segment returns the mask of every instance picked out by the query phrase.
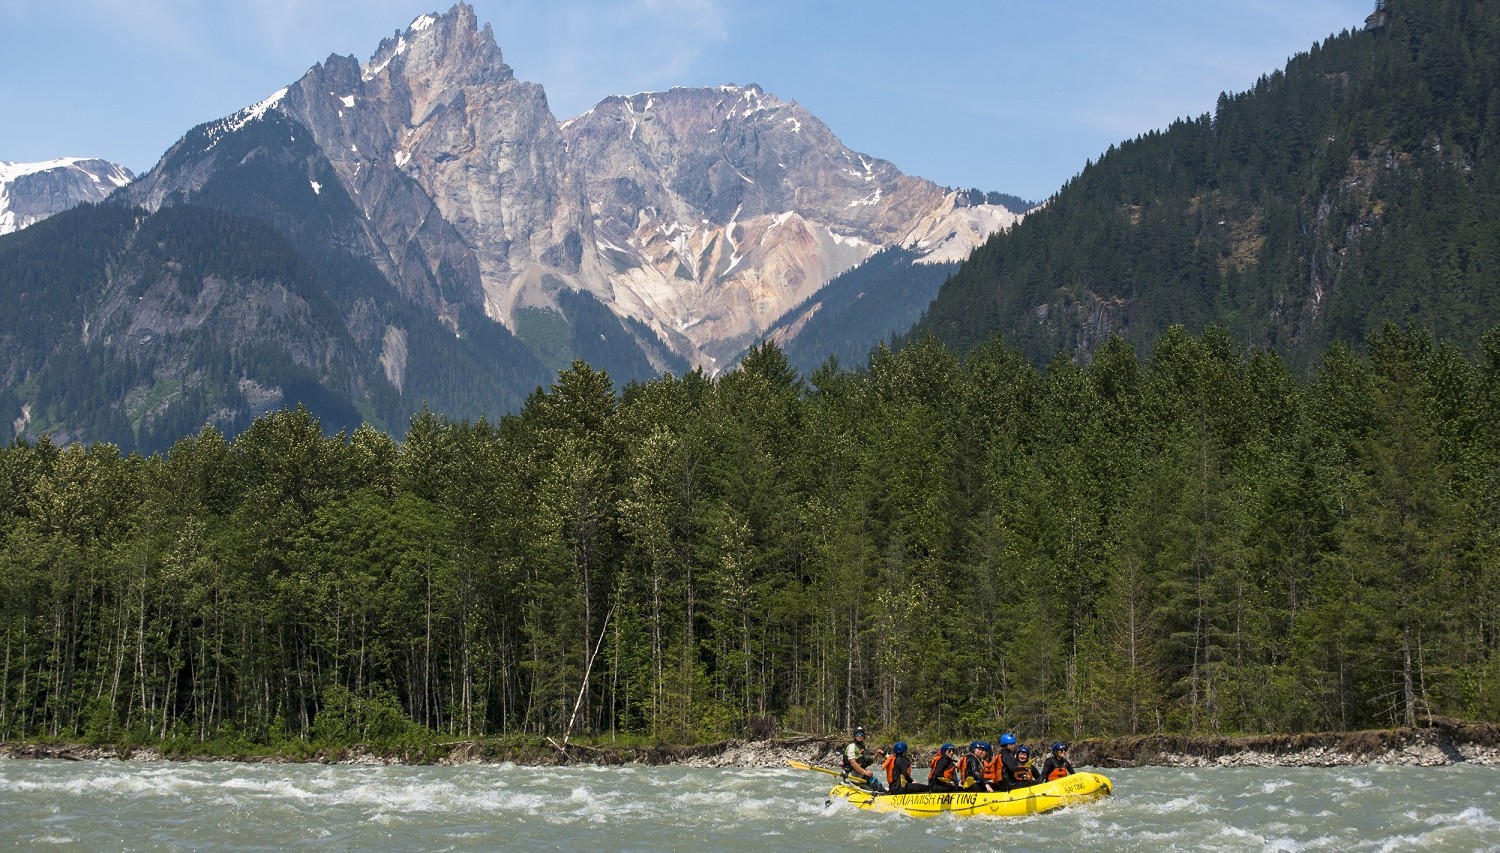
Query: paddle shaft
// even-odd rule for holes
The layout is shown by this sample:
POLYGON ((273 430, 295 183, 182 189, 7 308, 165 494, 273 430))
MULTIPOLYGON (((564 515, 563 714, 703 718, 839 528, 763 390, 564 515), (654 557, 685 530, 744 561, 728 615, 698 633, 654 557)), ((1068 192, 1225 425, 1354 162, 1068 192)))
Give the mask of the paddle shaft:
POLYGON ((868 780, 861 780, 843 773, 792 759, 788 759, 787 763, 794 768, 804 770, 819 772, 838 777, 843 780, 851 781, 859 785, 869 787, 874 778, 873 776, 868 780))

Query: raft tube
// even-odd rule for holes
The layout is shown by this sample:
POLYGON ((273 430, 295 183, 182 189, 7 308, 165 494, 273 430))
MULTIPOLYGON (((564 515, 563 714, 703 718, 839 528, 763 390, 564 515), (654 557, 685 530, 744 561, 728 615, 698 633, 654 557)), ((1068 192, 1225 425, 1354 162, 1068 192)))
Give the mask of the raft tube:
POLYGON ((830 790, 829 801, 839 797, 862 809, 885 813, 897 812, 916 817, 933 817, 946 813, 962 816, 1017 817, 1048 812, 1067 806, 1091 802, 1112 794, 1112 784, 1108 778, 1100 774, 1080 772, 1059 779, 1005 792, 930 792, 910 794, 880 795, 864 789, 842 784, 830 790))

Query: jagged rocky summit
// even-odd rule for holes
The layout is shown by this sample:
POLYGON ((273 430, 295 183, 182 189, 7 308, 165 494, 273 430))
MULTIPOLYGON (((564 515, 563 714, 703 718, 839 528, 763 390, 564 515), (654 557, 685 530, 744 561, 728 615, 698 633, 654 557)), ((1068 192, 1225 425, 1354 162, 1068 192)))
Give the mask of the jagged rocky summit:
POLYGON ((368 61, 333 55, 260 103, 188 131, 150 171, 99 203, 66 211, 0 241, 0 418, 22 439, 50 434, 56 443, 110 441, 135 450, 161 450, 210 423, 231 436, 268 411, 304 404, 326 429, 354 429, 365 423, 397 433, 422 409, 470 420, 512 413, 576 359, 606 371, 618 385, 700 366, 712 373, 731 367, 750 344, 774 334, 806 370, 837 348, 846 364, 915 320, 953 263, 1018 214, 903 174, 890 163, 850 150, 805 109, 751 86, 724 86, 609 98, 575 120, 557 120, 540 85, 518 80, 469 6, 459 4, 443 14, 423 15, 382 43, 368 61))
POLYGON ((129 183, 135 177, 128 168, 101 159, 79 158, 63 158, 51 161, 32 163, 0 162, 0 235, 11 233, 80 204, 101 201, 117 189, 129 183))
POLYGON ((503 324, 537 352, 555 351, 558 321, 578 326, 579 295, 608 309, 653 369, 689 364, 720 370, 783 315, 831 280, 887 246, 904 246, 931 263, 960 260, 992 233, 1017 221, 1019 214, 997 205, 979 204, 847 147, 815 116, 754 86, 723 86, 608 98, 583 115, 562 123, 551 113, 542 86, 516 79, 487 25, 481 27, 472 8, 461 3, 446 13, 423 15, 382 43, 367 63, 335 55, 259 105, 191 132, 125 194, 150 210, 193 198, 216 176, 245 165, 246 147, 225 141, 237 135, 258 134, 258 150, 284 138, 288 146, 312 143, 296 157, 305 171, 305 204, 333 208, 347 201, 357 215, 339 238, 373 261, 393 286, 462 334, 462 305, 503 324))

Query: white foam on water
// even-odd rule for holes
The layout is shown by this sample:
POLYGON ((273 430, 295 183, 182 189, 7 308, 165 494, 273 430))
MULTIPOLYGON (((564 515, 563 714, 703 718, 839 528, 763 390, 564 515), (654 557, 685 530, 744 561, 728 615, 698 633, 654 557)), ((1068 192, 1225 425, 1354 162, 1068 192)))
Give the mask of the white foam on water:
POLYGON ((270 797, 303 800, 311 799, 320 795, 305 790, 288 780, 271 778, 265 779, 231 778, 220 783, 220 787, 227 790, 270 797))
POLYGON ((1378 850, 1382 853, 1392 853, 1399 850, 1414 850, 1425 849, 1420 837, 1413 835, 1401 835, 1387 838, 1378 850))
POLYGON ((97 776, 60 779, 49 778, 38 781, 26 779, 12 779, 5 785, 0 785, 0 790, 11 790, 17 792, 40 792, 71 796, 96 796, 101 792, 133 797, 154 795, 159 796, 182 795, 207 787, 207 783, 176 774, 148 773, 105 773, 97 776))
POLYGON ((704 805, 719 806, 733 803, 740 798, 732 792, 726 791, 706 791, 700 790, 686 793, 678 798, 679 802, 692 805, 704 805))
POLYGON ((584 785, 571 789, 567 802, 576 807, 565 813, 557 814, 566 821, 584 820, 590 823, 604 823, 613 818, 619 817, 625 803, 619 795, 607 793, 603 794, 595 793, 584 785))
POLYGON ((1254 831, 1230 825, 1221 825, 1216 837, 1222 837, 1238 841, 1250 841, 1263 845, 1266 839, 1260 834, 1254 831))
POLYGON ((1367 777, 1355 775, 1341 775, 1334 778, 1338 784, 1358 789, 1370 788, 1373 784, 1373 781, 1367 777))
POLYGON ((1166 815, 1170 814, 1191 813, 1200 814, 1209 812, 1209 806, 1201 800, 1197 794, 1176 798, 1162 802, 1142 806, 1141 810, 1149 813, 1166 815))
POLYGON ((1270 794, 1288 787, 1292 787, 1295 783, 1287 780, 1276 780, 1265 783, 1261 786, 1261 791, 1266 794, 1270 794))
POLYGON ((786 805, 785 800, 776 798, 745 796, 739 796, 733 801, 732 812, 737 815, 753 819, 762 819, 768 817, 776 817, 785 813, 786 805))
POLYGON ((1434 815, 1426 819, 1426 823, 1430 825, 1442 826, 1461 825, 1478 829, 1500 829, 1500 821, 1489 815, 1482 809, 1476 806, 1470 806, 1455 815, 1434 815))
POLYGON ((822 799, 797 800, 792 808, 798 815, 813 815, 832 814, 847 805, 846 801, 838 800, 831 805, 825 805, 822 799))
POLYGON ((537 793, 527 792, 506 793, 502 796, 493 796, 479 799, 485 810, 502 812, 523 811, 532 815, 538 814, 546 802, 546 798, 537 793))

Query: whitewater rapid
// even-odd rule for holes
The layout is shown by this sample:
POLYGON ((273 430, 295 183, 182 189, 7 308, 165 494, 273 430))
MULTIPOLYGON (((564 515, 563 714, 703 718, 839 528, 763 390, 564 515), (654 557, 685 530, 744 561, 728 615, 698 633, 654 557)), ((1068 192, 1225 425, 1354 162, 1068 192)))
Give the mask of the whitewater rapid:
POLYGON ((615 767, 542 768, 493 765, 434 767, 0 760, 0 848, 107 850, 432 850, 809 851, 840 849, 952 850, 956 849, 1202 851, 1500 851, 1500 768, 1461 764, 1449 767, 1123 769, 1110 772, 1117 795, 1095 804, 1021 819, 913 818, 862 812, 840 801, 825 806, 828 777, 794 770, 615 767))

